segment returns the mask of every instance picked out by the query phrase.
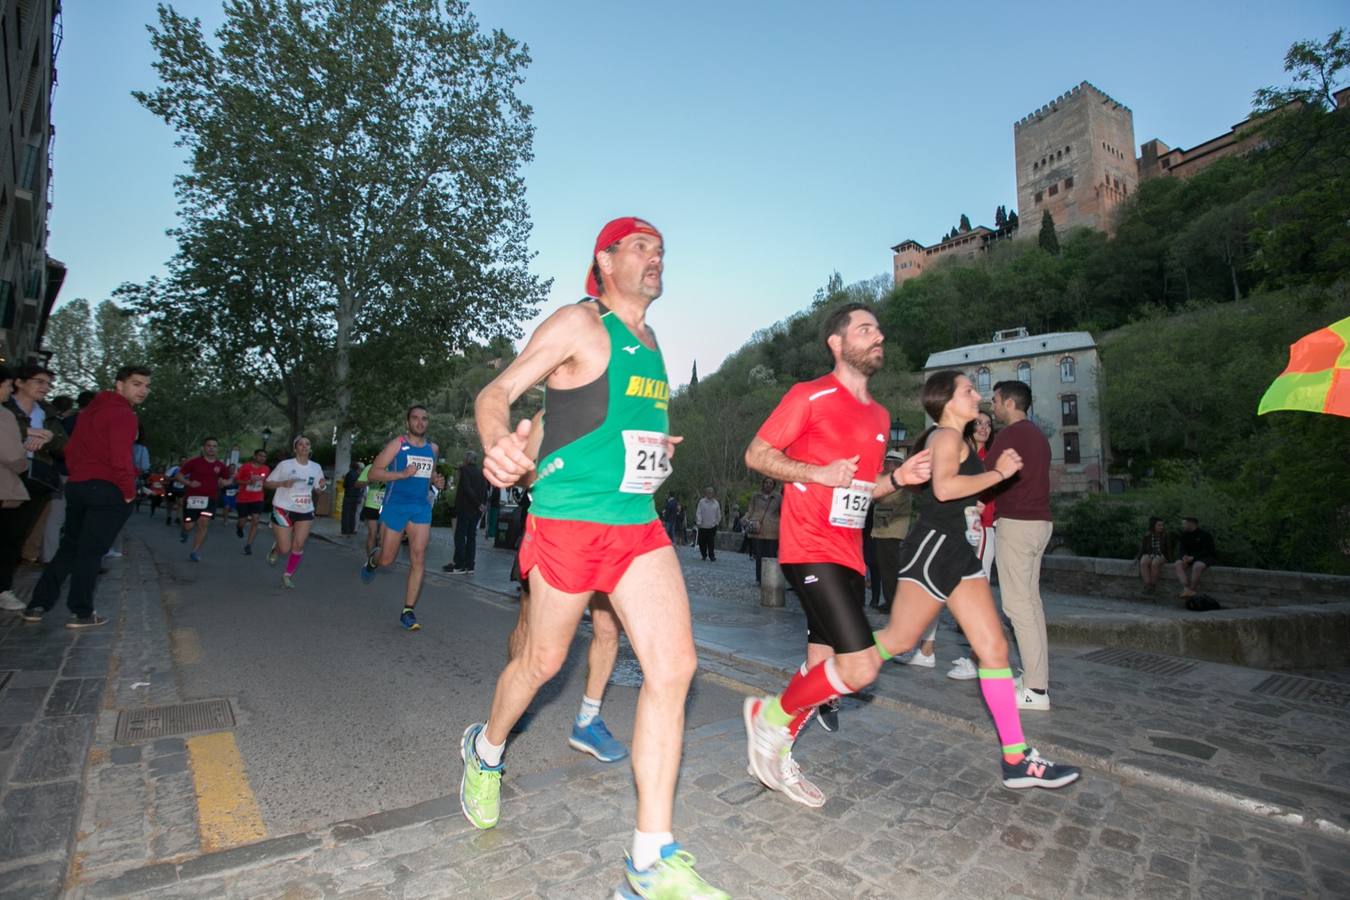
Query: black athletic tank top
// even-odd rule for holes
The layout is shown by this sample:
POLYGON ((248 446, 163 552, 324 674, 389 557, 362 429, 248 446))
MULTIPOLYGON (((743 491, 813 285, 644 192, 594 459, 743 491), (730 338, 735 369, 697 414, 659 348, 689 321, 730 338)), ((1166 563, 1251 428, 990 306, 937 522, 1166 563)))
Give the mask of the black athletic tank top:
MULTIPOLYGON (((970 525, 972 515, 978 522, 977 506, 978 495, 939 502, 933 493, 932 480, 924 484, 919 496, 920 513, 916 525, 953 534, 964 534, 970 525)), ((974 450, 969 450, 967 458, 959 465, 958 474, 964 476, 975 476, 983 474, 986 470, 983 462, 974 450)))

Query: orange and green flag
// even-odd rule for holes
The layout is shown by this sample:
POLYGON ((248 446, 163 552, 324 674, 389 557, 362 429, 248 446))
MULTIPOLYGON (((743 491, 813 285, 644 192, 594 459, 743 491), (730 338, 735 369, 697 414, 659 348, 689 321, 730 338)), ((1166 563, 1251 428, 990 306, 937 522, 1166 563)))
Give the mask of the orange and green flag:
POLYGON ((1350 417, 1350 316, 1304 337, 1291 345, 1289 365, 1266 391, 1259 404, 1258 415, 1278 410, 1306 411, 1350 417))

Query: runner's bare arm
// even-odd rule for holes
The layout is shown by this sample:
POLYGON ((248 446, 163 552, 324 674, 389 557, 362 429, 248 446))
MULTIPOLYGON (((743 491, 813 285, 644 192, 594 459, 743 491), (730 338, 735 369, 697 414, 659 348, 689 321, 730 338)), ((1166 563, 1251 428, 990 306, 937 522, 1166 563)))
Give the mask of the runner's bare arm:
POLYGON ((510 487, 535 465, 525 450, 530 428, 524 421, 514 431, 510 424, 510 407, 520 396, 574 358, 583 341, 594 334, 596 323, 594 310, 582 304, 572 304, 556 311, 536 330, 519 356, 480 392, 475 402, 475 419, 484 450, 484 476, 497 487, 510 487))
MULTIPOLYGON (((444 490, 447 478, 438 470, 434 470, 431 480, 433 485, 438 490, 444 490)), ((431 441, 430 445, 432 449, 434 463, 440 463, 440 455, 439 446, 435 443, 431 441)))
MULTIPOLYGON (((934 498, 942 502, 978 495, 1001 482, 1006 476, 1001 470, 1013 466, 1011 458, 1006 463, 1000 462, 1000 470, 990 471, 979 475, 965 476, 958 473, 963 440, 955 430, 950 428, 939 428, 932 433, 928 442, 932 452, 932 481, 934 498)), ((1017 457, 1016 468, 1020 470, 1021 462, 1017 457)))
POLYGON ((390 440, 380 452, 372 463, 368 477, 369 481, 384 482, 393 482, 408 476, 404 472, 389 472, 388 467, 393 461, 402 443, 402 437, 390 440))
MULTIPOLYGON (((927 449, 910 456, 894 474, 896 483, 903 487, 919 485, 928 481, 931 476, 931 450, 927 449)), ((881 475, 874 486, 873 497, 878 499, 896 491, 889 474, 881 475)))
POLYGON ((822 467, 793 460, 761 438, 755 436, 746 450, 745 461, 747 467, 782 482, 812 482, 834 487, 848 486, 851 482, 859 459, 856 455, 848 459, 840 459, 822 467))

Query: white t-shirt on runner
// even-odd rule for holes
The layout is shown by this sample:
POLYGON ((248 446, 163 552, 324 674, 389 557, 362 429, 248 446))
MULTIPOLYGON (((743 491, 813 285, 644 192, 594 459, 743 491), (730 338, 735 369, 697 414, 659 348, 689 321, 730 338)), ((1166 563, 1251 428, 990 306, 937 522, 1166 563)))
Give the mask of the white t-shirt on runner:
POLYGON ((292 459, 286 459, 279 463, 268 478, 273 483, 286 481, 292 479, 300 479, 295 485, 278 487, 273 498, 273 506, 293 512, 314 512, 313 492, 323 481, 323 471, 319 464, 312 461, 303 465, 292 459))

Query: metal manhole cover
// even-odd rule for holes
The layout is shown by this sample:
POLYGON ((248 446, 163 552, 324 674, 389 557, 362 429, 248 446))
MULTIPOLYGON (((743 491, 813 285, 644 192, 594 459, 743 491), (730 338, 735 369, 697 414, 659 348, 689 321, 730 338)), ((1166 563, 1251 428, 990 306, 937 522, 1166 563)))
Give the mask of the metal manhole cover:
POLYGON ((1146 673, 1171 676, 1184 674, 1191 671, 1196 667, 1195 663, 1164 656, 1139 651, 1114 648, 1106 648, 1086 654, 1078 658, 1088 661, 1125 668, 1146 673))
POLYGON ((116 725, 115 740, 119 742, 131 742, 180 734, 221 730, 231 728, 236 724, 229 700, 209 700, 179 705, 163 706, 120 711, 116 725))
POLYGON ((11 671, 2 671, 0 674, 0 689, 3 689, 14 673, 11 671))
POLYGON ((1273 675, 1251 690, 1254 693, 1263 694, 1289 700, 1343 708, 1350 707, 1350 685, 1290 675, 1273 675))

